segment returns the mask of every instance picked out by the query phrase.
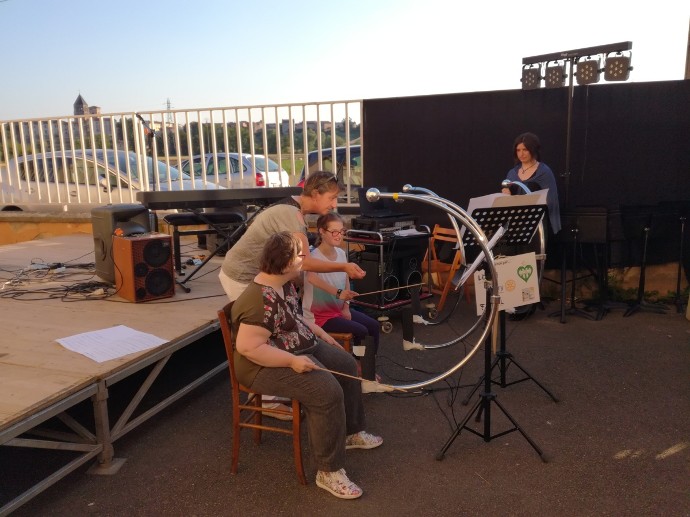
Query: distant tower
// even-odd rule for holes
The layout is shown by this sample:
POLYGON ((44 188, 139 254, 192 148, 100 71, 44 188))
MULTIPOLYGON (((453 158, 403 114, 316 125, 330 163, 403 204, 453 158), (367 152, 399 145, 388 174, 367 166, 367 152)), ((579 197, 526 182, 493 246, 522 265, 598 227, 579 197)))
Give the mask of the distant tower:
POLYGON ((74 115, 76 116, 89 114, 89 106, 80 94, 79 94, 77 98, 74 103, 74 115))
MULTIPOLYGON (((166 103, 166 108, 168 112, 170 112, 172 108, 172 104, 170 98, 167 98, 166 103)), ((173 120, 172 113, 168 113, 167 119, 169 124, 172 124, 173 120)))

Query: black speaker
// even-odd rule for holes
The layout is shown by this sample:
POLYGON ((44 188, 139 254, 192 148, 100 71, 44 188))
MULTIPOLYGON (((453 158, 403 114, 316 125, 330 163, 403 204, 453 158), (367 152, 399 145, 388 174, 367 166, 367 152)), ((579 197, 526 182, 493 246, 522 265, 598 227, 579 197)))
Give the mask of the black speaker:
POLYGON ((174 282, 172 244, 172 238, 168 235, 155 233, 136 237, 124 237, 114 236, 113 241, 113 258, 116 271, 116 282, 117 294, 126 299, 133 302, 141 302, 173 296, 174 292, 174 282))
POLYGON ((421 288, 420 284, 423 280, 420 263, 423 258, 421 259, 416 255, 411 255, 400 258, 398 267, 400 284, 402 287, 399 294, 399 299, 410 299, 412 296, 412 291, 416 289, 418 293, 421 288))
POLYGON ((373 294, 357 297, 357 301, 378 306, 383 306, 397 299, 399 292, 400 281, 398 277, 399 273, 398 262, 384 259, 382 264, 378 253, 361 252, 358 257, 358 265, 365 271, 366 275, 363 279, 352 280, 352 289, 359 293, 368 293, 373 292, 373 294))
POLYGON ((110 283, 115 283, 114 265, 112 253, 112 240, 116 230, 121 230, 122 236, 128 236, 136 234, 150 233, 152 224, 150 212, 140 204, 119 204, 93 208, 91 212, 92 231, 94 240, 95 263, 97 276, 110 283))

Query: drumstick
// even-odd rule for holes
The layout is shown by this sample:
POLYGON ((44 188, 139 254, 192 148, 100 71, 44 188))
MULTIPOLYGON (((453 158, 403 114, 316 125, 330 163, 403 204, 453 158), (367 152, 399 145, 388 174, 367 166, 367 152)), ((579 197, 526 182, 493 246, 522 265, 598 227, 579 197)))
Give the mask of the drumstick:
POLYGON ((422 282, 423 283, 413 284, 402 286, 375 291, 368 292, 364 293, 359 293, 354 297, 362 296, 390 291, 394 290, 398 290, 406 288, 421 286, 426 285, 426 283, 422 282))
POLYGON ((321 367, 317 365, 317 369, 321 370, 326 371, 332 374, 337 375, 366 383, 369 383, 372 392, 373 391, 387 392, 392 391, 402 391, 402 392, 406 391, 387 384, 379 383, 380 382, 365 379, 340 372, 321 367))

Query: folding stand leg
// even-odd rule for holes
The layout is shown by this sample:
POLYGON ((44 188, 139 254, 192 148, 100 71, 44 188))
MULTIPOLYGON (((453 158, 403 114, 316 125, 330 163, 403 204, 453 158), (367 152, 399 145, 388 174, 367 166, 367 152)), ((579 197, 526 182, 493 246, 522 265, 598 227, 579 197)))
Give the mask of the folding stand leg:
POLYGON ((645 310, 651 312, 663 314, 667 312, 668 308, 663 305, 646 302, 644 299, 644 290, 646 274, 646 266, 647 248, 650 229, 649 224, 643 228, 644 235, 643 242, 643 250, 638 287, 637 299, 632 304, 626 311, 623 316, 626 317, 630 316, 639 310, 645 310))
MULTIPOLYGON (((505 329, 505 311, 499 312, 500 322, 499 320, 501 337, 500 342, 500 347, 491 365, 490 376, 497 365, 499 368, 500 382, 492 380, 492 384, 497 384, 504 388, 508 386, 529 380, 531 380, 540 388, 555 402, 559 402, 559 400, 554 394, 531 375, 517 362, 512 353, 508 352, 506 348, 505 329), (515 381, 507 382, 507 370, 510 364, 514 364, 526 376, 515 381)), ((462 402, 463 405, 467 405, 471 397, 481 386, 485 379, 483 374, 473 388, 462 402)))
POLYGON ((681 215, 680 218, 680 247, 678 263, 677 274, 677 286, 675 298, 674 303, 677 309, 677 313, 682 313, 683 309, 684 301, 681 296, 681 282, 683 266, 683 258, 684 236, 684 232, 686 217, 681 215))
POLYGON ((192 290, 185 285, 185 284, 194 277, 194 275, 220 251, 226 243, 228 244, 232 242, 237 234, 247 226, 247 222, 244 222, 234 230, 232 234, 228 234, 227 231, 222 231, 214 225, 210 225, 218 231, 219 235, 224 235, 225 239, 222 243, 218 243, 213 252, 206 257, 200 265, 199 265, 188 275, 182 281, 176 280, 176 282, 187 294, 192 290))
MULTIPOLYGON (((535 442, 529 437, 516 421, 498 401, 496 396, 491 390, 491 371, 492 367, 491 352, 491 336, 484 342, 485 354, 484 390, 481 394, 477 402, 458 425, 453 433, 436 456, 436 460, 442 460, 446 452, 464 428, 474 434, 481 437, 487 442, 514 431, 518 431, 528 442, 541 458, 543 462, 547 461, 543 452, 535 442), (491 434, 491 404, 493 401, 501 411, 512 424, 512 428, 494 435, 491 434), (467 426, 470 419, 476 412, 479 419, 483 413, 484 421, 483 432, 481 433, 472 428, 467 426)), ((489 302, 490 288, 487 292, 487 307, 489 302)))
POLYGON ((560 314, 560 323, 566 323, 566 314, 575 314, 595 321, 597 317, 577 307, 575 302, 576 292, 577 268, 577 260, 578 242, 577 235, 579 229, 575 228, 572 230, 573 234, 572 271, 570 302, 570 308, 566 309, 566 253, 564 249, 563 256, 561 274, 561 310, 553 313, 548 316, 554 316, 560 314))

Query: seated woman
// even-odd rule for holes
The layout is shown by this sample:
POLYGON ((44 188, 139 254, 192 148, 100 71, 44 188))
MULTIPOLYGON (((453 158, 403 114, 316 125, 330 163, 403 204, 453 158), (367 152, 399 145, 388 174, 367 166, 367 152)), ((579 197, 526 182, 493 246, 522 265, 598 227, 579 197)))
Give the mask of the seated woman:
MULTIPOLYGON (((361 361, 362 376, 369 380, 375 380, 375 358, 378 348, 380 336, 380 328, 377 320, 359 311, 351 311, 349 302, 357 293, 349 289, 349 280, 345 272, 320 273, 308 272, 304 284, 303 307, 305 319, 314 323, 328 332, 341 333, 353 333, 354 347, 361 347, 361 343, 368 335, 371 339, 366 345, 361 361)), ((316 243, 317 247, 311 252, 311 256, 323 261, 344 264, 348 261, 344 250, 340 247, 345 230, 342 218, 336 212, 330 212, 319 217, 316 224, 318 234, 316 243)), ((354 348, 355 355, 359 355, 360 348, 354 348)))
POLYGON ((303 319, 294 280, 300 276, 303 253, 301 241, 289 232, 280 232, 268 238, 259 260, 260 271, 233 304, 231 315, 235 345, 235 367, 238 381, 256 391, 299 400, 304 409, 310 446, 317 467, 316 484, 339 498, 352 499, 362 496, 362 489, 349 480, 343 467, 346 449, 370 449, 382 445, 383 439, 364 431, 365 418, 361 394, 360 381, 332 374, 322 368, 356 376, 356 364, 353 358, 323 330, 303 319))

